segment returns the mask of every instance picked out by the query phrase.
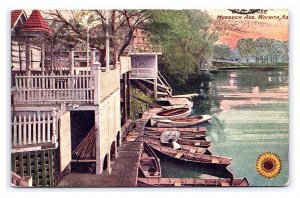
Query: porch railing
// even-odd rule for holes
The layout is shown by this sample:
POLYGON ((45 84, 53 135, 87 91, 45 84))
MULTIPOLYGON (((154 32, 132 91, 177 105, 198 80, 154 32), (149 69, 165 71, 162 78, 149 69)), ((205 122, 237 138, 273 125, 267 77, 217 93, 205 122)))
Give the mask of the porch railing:
POLYGON ((11 125, 12 131, 12 148, 15 148, 27 146, 36 146, 44 144, 56 144, 57 140, 57 133, 56 114, 52 112, 42 112, 42 113, 23 115, 13 116, 11 125))
POLYGON ((67 102, 78 103, 94 103, 94 85, 93 87, 94 76, 86 74, 87 75, 49 75, 41 76, 43 75, 21 76, 15 76, 15 86, 12 90, 13 94, 13 100, 14 104, 46 104, 67 102))

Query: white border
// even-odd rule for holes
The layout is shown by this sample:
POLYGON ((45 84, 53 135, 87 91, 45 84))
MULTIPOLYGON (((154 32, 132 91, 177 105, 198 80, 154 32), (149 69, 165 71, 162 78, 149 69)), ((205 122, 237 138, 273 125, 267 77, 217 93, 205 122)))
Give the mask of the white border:
POLYGON ((82 197, 93 197, 100 196, 104 197, 119 196, 154 197, 158 196, 169 197, 181 197, 185 196, 198 197, 239 197, 243 196, 250 197, 280 197, 294 195, 300 191, 298 186, 299 184, 299 152, 300 150, 299 125, 294 125, 300 121, 294 119, 299 118, 299 76, 297 79, 295 74, 300 74, 299 70, 300 66, 299 59, 294 59, 300 51, 299 34, 299 18, 300 12, 296 8, 296 0, 274 0, 270 1, 256 0, 249 0, 247 1, 237 0, 148 0, 64 0, 2 0, 0 6, 0 15, 1 33, 0 40, 1 46, 0 51, 1 71, 0 84, 1 94, 1 127, 2 131, 0 148, 1 176, 1 197, 32 197, 36 196, 46 198, 55 196, 62 192, 63 196, 82 197), (113 188, 75 189, 66 188, 64 189, 19 189, 11 188, 9 184, 10 156, 10 151, 8 147, 10 127, 10 106, 9 102, 10 86, 10 66, 10 10, 15 9, 69 9, 124 8, 173 9, 217 9, 240 8, 258 8, 289 9, 290 21, 290 76, 289 74, 290 82, 290 151, 289 155, 290 173, 290 183, 288 187, 270 187, 266 188, 262 187, 257 188, 253 187, 247 188, 153 188, 149 189, 141 188, 113 188))

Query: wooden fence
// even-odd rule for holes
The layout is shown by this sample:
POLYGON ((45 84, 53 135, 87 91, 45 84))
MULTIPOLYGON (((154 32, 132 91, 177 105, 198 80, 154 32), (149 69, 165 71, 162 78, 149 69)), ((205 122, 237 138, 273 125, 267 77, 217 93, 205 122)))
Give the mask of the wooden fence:
POLYGON ((43 112, 41 113, 25 115, 14 116, 12 122, 12 148, 15 148, 19 146, 30 146, 30 145, 34 146, 38 144, 43 144, 48 143, 55 144, 57 140, 57 132, 56 115, 51 115, 51 112, 43 112))
POLYGON ((94 75, 48 75, 44 76, 40 75, 24 76, 15 76, 15 87, 13 90, 13 100, 14 104, 36 104, 59 103, 63 102, 94 103, 94 90, 93 85, 94 75))

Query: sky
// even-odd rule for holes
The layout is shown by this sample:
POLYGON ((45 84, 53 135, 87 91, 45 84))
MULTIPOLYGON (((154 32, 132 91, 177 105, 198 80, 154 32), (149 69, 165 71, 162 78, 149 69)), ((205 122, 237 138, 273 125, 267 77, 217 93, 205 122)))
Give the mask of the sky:
POLYGON ((220 34, 219 43, 226 44, 232 48, 235 48, 238 41, 243 38, 254 38, 254 39, 263 37, 266 38, 270 38, 283 41, 288 41, 288 22, 289 24, 288 15, 288 10, 266 10, 266 12, 244 15, 246 14, 235 14, 228 10, 207 10, 213 19, 216 27, 221 29, 220 34))

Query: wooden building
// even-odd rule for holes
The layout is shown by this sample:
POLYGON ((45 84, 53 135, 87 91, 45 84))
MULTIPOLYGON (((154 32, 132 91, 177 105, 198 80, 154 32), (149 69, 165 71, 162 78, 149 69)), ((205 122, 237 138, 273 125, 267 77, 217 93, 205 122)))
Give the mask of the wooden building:
MULTIPOLYGON (((13 185, 31 186, 28 177, 31 177, 33 186, 55 186, 63 176, 73 171, 86 172, 101 174, 105 171, 109 174, 111 161, 118 156, 117 150, 121 143, 122 132, 120 127, 128 122, 130 106, 129 99, 129 73, 131 66, 130 57, 121 57, 120 62, 113 66, 108 63, 101 65, 96 60, 96 48, 90 47, 89 67, 76 66, 75 50, 71 45, 65 67, 67 72, 55 72, 55 67, 45 68, 45 60, 52 58, 45 57, 45 36, 51 36, 52 31, 47 25, 41 14, 38 10, 34 10, 28 19, 22 10, 17 20, 14 24, 25 24, 19 26, 21 34, 13 39, 21 39, 25 41, 25 72, 19 73, 12 72, 12 96, 11 151, 12 181, 13 185), (33 40, 38 41, 36 46, 40 46, 40 70, 35 71, 30 62, 34 51, 30 52, 33 40)), ((23 60, 19 59, 15 64, 22 64, 23 60)), ((15 61, 14 54, 12 54, 12 61, 15 61)))
POLYGON ((151 44, 145 37, 140 29, 135 30, 135 37, 129 49, 128 53, 131 58, 131 67, 130 78, 134 80, 138 80, 148 84, 153 87, 154 97, 156 98, 160 96, 172 96, 172 90, 170 86, 164 77, 160 73, 158 69, 158 55, 162 55, 162 50, 161 46, 151 44))

